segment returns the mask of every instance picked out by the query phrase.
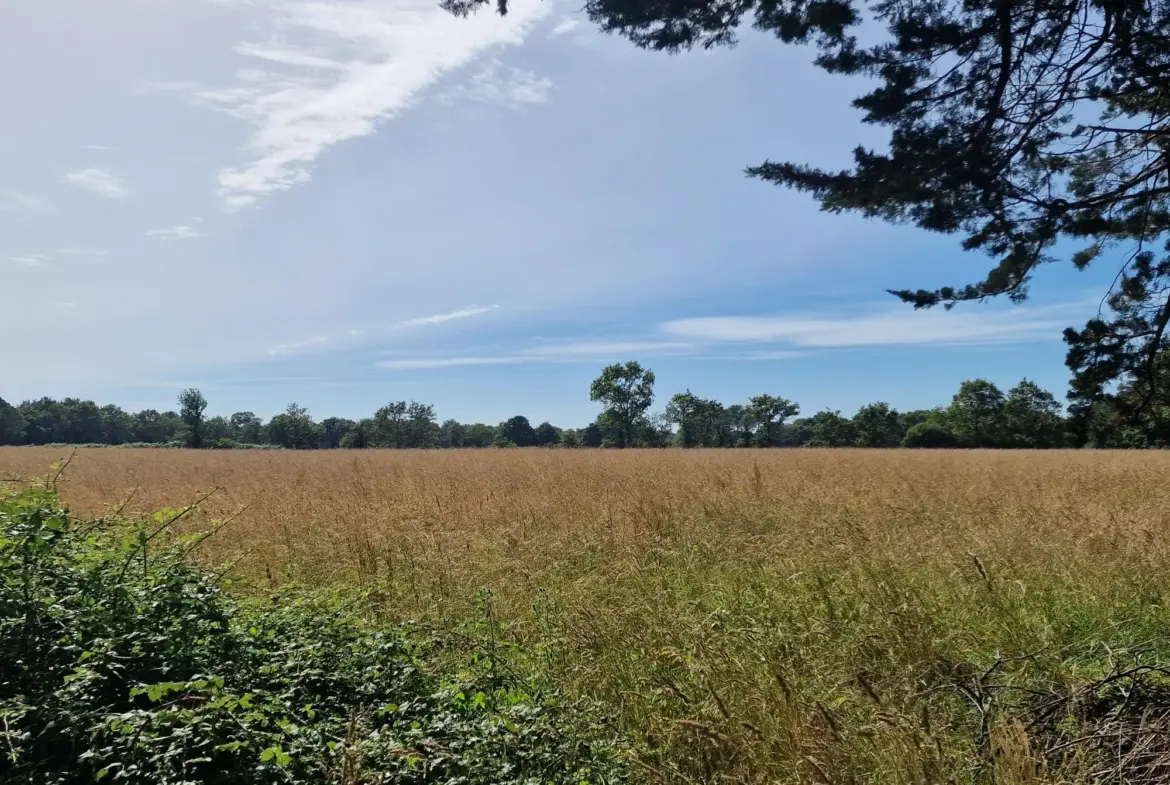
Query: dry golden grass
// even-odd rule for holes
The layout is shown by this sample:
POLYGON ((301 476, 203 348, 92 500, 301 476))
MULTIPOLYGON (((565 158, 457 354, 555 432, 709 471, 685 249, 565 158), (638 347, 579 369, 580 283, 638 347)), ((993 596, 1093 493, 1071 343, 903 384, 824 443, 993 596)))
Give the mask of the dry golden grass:
MULTIPOLYGON (((1075 688, 1126 659, 1169 650, 1162 601, 1170 582, 1170 454, 1147 452, 662 451, 230 452, 80 449, 61 482, 63 497, 79 515, 116 509, 137 488, 126 510, 138 513, 184 505, 215 487, 222 489, 201 505, 203 519, 221 519, 246 508, 220 535, 208 541, 205 559, 233 564, 256 584, 360 585, 375 590, 379 612, 448 629, 469 629, 485 614, 479 591, 491 590, 491 613, 526 650, 522 665, 550 676, 572 694, 599 699, 640 743, 639 768, 652 781, 928 783, 949 781, 1078 782, 1077 760, 1059 771, 1045 769, 1042 732, 1001 708, 971 708, 985 673, 1039 692, 1075 688)), ((0 477, 42 475, 67 449, 0 449, 0 477)))

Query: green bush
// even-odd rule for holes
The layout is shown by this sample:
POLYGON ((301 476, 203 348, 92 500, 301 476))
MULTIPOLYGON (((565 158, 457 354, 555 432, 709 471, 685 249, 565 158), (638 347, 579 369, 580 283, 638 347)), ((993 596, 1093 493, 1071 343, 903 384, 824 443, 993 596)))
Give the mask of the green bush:
POLYGON ((191 565, 185 555, 199 540, 171 534, 177 514, 161 513, 145 525, 109 519, 72 522, 52 491, 28 490, 0 499, 0 782, 75 785, 90 783, 253 785, 273 783, 458 783, 462 784, 613 783, 626 779, 611 734, 581 711, 558 706, 510 671, 492 652, 475 655, 443 653, 444 668, 436 667, 440 647, 404 626, 377 629, 328 598, 306 596, 253 601, 235 600, 217 585, 217 576, 191 565))
POLYGON ((953 432, 938 423, 927 421, 913 426, 908 430, 900 445, 906 448, 952 448, 958 446, 958 441, 953 432))

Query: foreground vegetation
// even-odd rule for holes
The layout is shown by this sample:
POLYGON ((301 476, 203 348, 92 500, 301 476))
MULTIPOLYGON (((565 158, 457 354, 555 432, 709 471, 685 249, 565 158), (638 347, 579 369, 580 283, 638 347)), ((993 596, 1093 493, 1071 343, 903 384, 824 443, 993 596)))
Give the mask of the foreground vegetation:
MULTIPOLYGON (((1170 492, 1163 481, 1170 462, 1160 453, 1053 452, 709 451, 551 451, 310 453, 81 450, 61 481, 62 493, 80 515, 120 507, 137 515, 214 492, 182 526, 201 531, 236 514, 223 531, 200 545, 199 560, 218 572, 231 564, 235 596, 265 598, 296 586, 367 592, 364 615, 383 624, 407 619, 437 639, 480 640, 489 633, 517 643, 509 666, 527 680, 558 685, 568 699, 601 703, 626 741, 632 779, 645 782, 826 783, 1163 783, 1170 774, 1164 741, 1170 728, 1170 628, 1164 608, 1170 581, 1170 492)), ((36 474, 59 450, 0 450, 0 475, 36 474)))
POLYGON ((335 599, 285 593, 263 603, 237 603, 218 586, 224 576, 194 568, 185 556, 202 538, 173 536, 183 512, 162 512, 143 525, 112 518, 72 521, 52 491, 23 491, 0 498, 0 743, 0 781, 83 785, 94 782, 267 784, 318 783, 611 783, 624 780, 623 770, 605 735, 580 713, 557 708, 531 693, 532 683, 513 674, 498 643, 474 654, 459 670, 435 668, 435 644, 404 627, 366 624, 335 599))

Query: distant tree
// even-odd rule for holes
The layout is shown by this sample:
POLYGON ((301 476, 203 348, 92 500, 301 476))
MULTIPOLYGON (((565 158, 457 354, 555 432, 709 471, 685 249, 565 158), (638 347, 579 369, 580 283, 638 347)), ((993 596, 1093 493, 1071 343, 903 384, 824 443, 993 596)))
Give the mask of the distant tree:
POLYGON ((566 429, 562 431, 560 445, 565 448, 580 448, 584 446, 581 431, 576 429, 566 429))
POLYGON ((338 444, 341 449, 365 449, 373 446, 373 437, 375 426, 372 420, 367 418, 357 422, 352 429, 343 436, 338 444))
POLYGON ((726 407, 724 414, 725 424, 724 429, 729 435, 728 447, 753 447, 756 424, 754 413, 750 407, 739 404, 734 404, 726 407))
POLYGON ((898 412, 884 402, 878 402, 861 407, 852 419, 856 436, 856 444, 863 447, 882 448, 898 446, 905 435, 898 412))
POLYGON ((315 449, 321 440, 320 428, 314 423, 307 408, 300 406, 294 402, 289 404, 284 412, 273 417, 268 426, 269 443, 291 449, 315 449))
POLYGON ((605 437, 604 430, 596 421, 586 426, 581 433, 581 438, 582 446, 586 448, 598 448, 602 446, 605 437))
POLYGON ((25 440, 25 423, 24 418, 19 409, 0 398, 0 445, 22 445, 25 440))
POLYGON ((159 412, 153 409, 145 409, 134 414, 131 419, 131 424, 134 441, 145 443, 162 443, 168 441, 167 423, 159 412))
POLYGON ((101 406, 100 412, 102 436, 100 440, 103 444, 118 445, 133 441, 133 422, 132 417, 118 406, 114 405, 101 406))
POLYGON ((465 427, 457 421, 453 419, 448 419, 441 424, 440 429, 440 447, 447 448, 457 448, 464 447, 466 438, 465 427))
POLYGON ((968 447, 993 448, 1001 445, 1004 440, 1004 395, 996 385, 984 379, 964 381, 953 398, 946 415, 947 424, 961 446, 968 447))
POLYGON ((958 440, 941 419, 935 418, 913 425, 907 432, 902 441, 902 446, 908 448, 948 448, 958 446, 958 440))
POLYGON ((1025 379, 1009 391, 1004 406, 1005 446, 1025 448, 1055 448, 1064 444, 1064 426, 1060 405, 1052 394, 1042 389, 1033 382, 1025 379))
POLYGON ((811 447, 846 447, 855 446, 857 441, 857 434, 853 421, 841 415, 840 411, 830 410, 823 410, 809 418, 809 425, 811 436, 804 445, 811 447))
POLYGON ((518 415, 500 424, 497 430, 498 440, 504 440, 518 447, 529 447, 537 444, 537 434, 526 417, 518 415))
POLYGON ((799 405, 786 399, 766 394, 751 397, 747 410, 756 429, 754 442, 756 446, 765 447, 778 446, 780 442, 780 432, 787 420, 798 415, 800 411, 799 405))
POLYGON ((913 426, 930 420, 932 416, 937 417, 942 410, 940 409, 935 409, 931 410, 913 410, 900 413, 898 418, 899 422, 899 429, 904 433, 909 431, 913 426))
POLYGON ((92 401, 69 397, 61 401, 64 423, 64 441, 73 444, 81 444, 100 443, 103 438, 103 422, 101 412, 97 404, 92 401))
POLYGON ((67 441, 66 422, 63 408, 60 403, 50 398, 45 397, 36 400, 22 402, 17 409, 25 423, 25 431, 26 443, 34 445, 62 442, 67 441))
POLYGON ((221 416, 215 416, 205 420, 203 427, 203 436, 204 442, 208 445, 220 445, 221 442, 229 442, 233 447, 235 443, 234 434, 234 430, 227 419, 221 416))
MULTIPOLYGON (((670 423, 677 425, 678 429, 676 439, 679 446, 687 448, 694 447, 718 447, 731 446, 735 438, 734 433, 737 417, 729 414, 727 409, 717 400, 698 397, 688 390, 673 396, 666 406, 664 417, 670 423)), ((744 417, 742 408, 739 413, 739 417, 744 417)))
POLYGON ((203 446, 203 431, 204 415, 207 405, 206 399, 198 389, 188 388, 179 393, 178 400, 180 410, 179 414, 185 427, 185 440, 188 447, 193 448, 199 448, 203 446))
POLYGON ((352 420, 343 418, 331 417, 322 421, 319 426, 321 440, 319 445, 324 449, 334 449, 340 447, 342 441, 358 424, 352 420))
POLYGON ((405 446, 412 449, 422 449, 438 447, 440 438, 440 428, 436 420, 433 406, 411 401, 406 410, 406 417, 407 425, 405 437, 405 446))
POLYGON ((655 377, 651 370, 643 368, 638 362, 631 361, 624 364, 616 364, 605 367, 591 385, 590 396, 591 401, 600 402, 604 407, 600 420, 614 430, 617 448, 631 447, 635 434, 644 426, 645 413, 652 403, 655 377))
POLYGON ((645 419, 645 425, 637 440, 642 446, 650 448, 665 448, 671 446, 675 440, 671 422, 665 413, 650 414, 645 419))
POLYGON ((406 446, 408 404, 404 400, 387 404, 379 408, 375 413, 373 418, 374 426, 374 446, 385 448, 402 448, 406 446))
POLYGON ((560 429, 545 421, 538 425, 535 430, 535 445, 544 447, 557 445, 560 442, 562 433, 560 429))
POLYGON ((496 436, 496 428, 490 425, 481 423, 475 423, 464 426, 464 430, 465 434, 464 439, 465 447, 484 448, 492 445, 496 436))
POLYGON ((245 411, 232 414, 229 420, 234 440, 243 444, 261 444, 261 437, 262 421, 253 412, 245 411))
POLYGON ((689 448, 701 446, 703 439, 703 431, 701 414, 708 402, 692 393, 689 389, 684 392, 675 394, 666 405, 665 414, 667 420, 677 426, 677 441, 680 447, 689 448))

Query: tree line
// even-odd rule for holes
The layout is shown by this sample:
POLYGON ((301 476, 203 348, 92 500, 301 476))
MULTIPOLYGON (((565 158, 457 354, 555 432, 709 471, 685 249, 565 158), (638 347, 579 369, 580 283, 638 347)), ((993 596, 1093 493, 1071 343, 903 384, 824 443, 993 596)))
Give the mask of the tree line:
POLYGON ((1026 379, 1005 392, 987 379, 965 380, 948 405, 924 410, 899 411, 883 401, 867 404, 850 417, 829 408, 801 418, 800 404, 772 394, 753 395, 746 402, 728 404, 687 391, 672 395, 661 411, 653 412, 655 376, 636 362, 607 366, 590 386, 590 398, 603 406, 596 420, 583 428, 563 428, 544 421, 535 426, 522 414, 496 424, 440 421, 432 405, 411 401, 390 402, 362 420, 337 417, 315 420, 307 408, 294 403, 266 422, 248 410, 227 416, 206 416, 208 401, 197 388, 180 392, 177 411, 143 410, 132 414, 119 407, 76 398, 42 398, 11 405, 0 398, 0 445, 84 444, 205 448, 275 448, 298 449, 379 448, 404 449, 512 447, 618 448, 635 447, 729 448, 768 447, 968 448, 1161 447, 1170 444, 1170 429, 1153 420, 1136 424, 1117 415, 1121 407, 1117 399, 1102 400, 1087 417, 1067 418, 1054 395, 1026 379))

